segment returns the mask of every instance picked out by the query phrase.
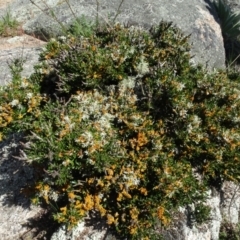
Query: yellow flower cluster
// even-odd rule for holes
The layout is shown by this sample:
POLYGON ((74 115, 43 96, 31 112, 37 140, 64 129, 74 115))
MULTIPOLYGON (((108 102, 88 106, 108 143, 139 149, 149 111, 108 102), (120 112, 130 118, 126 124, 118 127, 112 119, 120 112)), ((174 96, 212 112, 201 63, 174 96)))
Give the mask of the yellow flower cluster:
POLYGON ((0 127, 3 128, 1 127, 6 127, 7 125, 13 121, 13 111, 12 107, 8 104, 3 104, 0 108, 0 127))
POLYGON ((21 125, 19 120, 21 120, 26 116, 31 115, 38 118, 41 113, 39 106, 48 99, 46 97, 41 95, 38 91, 39 87, 29 83, 29 79, 24 78, 16 80, 12 83, 6 86, 1 87, 0 92, 1 97, 0 104, 0 140, 2 140, 4 136, 2 129, 7 127, 9 128, 13 125, 18 123, 21 125))
POLYGON ((167 226, 169 223, 170 219, 167 217, 166 217, 164 213, 165 213, 165 208, 161 206, 158 208, 158 209, 157 213, 158 217, 161 221, 164 226, 167 226))

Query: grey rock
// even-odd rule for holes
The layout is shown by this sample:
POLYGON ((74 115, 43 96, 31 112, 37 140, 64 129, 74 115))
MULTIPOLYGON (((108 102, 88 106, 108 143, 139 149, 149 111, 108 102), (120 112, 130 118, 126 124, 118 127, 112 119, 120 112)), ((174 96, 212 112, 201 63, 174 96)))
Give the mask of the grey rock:
POLYGON ((23 71, 21 72, 21 76, 24 77, 28 77, 33 73, 34 69, 34 65, 38 63, 38 56, 41 52, 41 48, 23 48, 19 47, 14 49, 6 50, 1 50, 0 53, 0 85, 5 85, 9 83, 11 81, 12 77, 11 71, 9 66, 13 64, 16 59, 20 61, 22 61, 23 67, 23 71))
POLYGON ((19 141, 23 138, 21 134, 14 134, 5 141, 0 143, 0 215, 0 240, 23 239, 24 234, 31 232, 28 227, 29 219, 33 218, 41 211, 41 207, 31 205, 29 199, 25 198, 21 193, 21 190, 28 184, 32 183, 34 179, 33 169, 25 162, 16 158, 17 152, 20 147, 19 141))
POLYGON ((234 224, 238 224, 240 219, 239 220, 240 204, 240 185, 232 182, 224 182, 222 191, 224 194, 222 195, 222 199, 224 203, 223 205, 222 203, 222 213, 228 221, 234 224))
POLYGON ((46 42, 41 41, 26 34, 23 34, 19 36, 0 38, 0 85, 4 85, 8 83, 12 80, 12 76, 11 71, 9 66, 13 64, 15 61, 19 61, 20 64, 22 64, 23 71, 21 73, 21 77, 28 77, 32 74, 34 70, 34 65, 38 64, 39 55, 46 42))
MULTIPOLYGON (((192 49, 191 53, 193 57, 193 64, 202 64, 210 69, 217 68, 225 68, 225 54, 220 26, 217 21, 217 17, 210 0, 194 0, 190 1, 178 0, 173 1, 163 0, 137 0, 132 0, 124 1, 119 9, 122 0, 101 0, 99 5, 98 12, 99 20, 111 24, 109 19, 113 19, 119 11, 116 21, 123 23, 128 23, 131 25, 141 25, 145 27, 149 27, 153 24, 157 24, 162 20, 171 22, 182 30, 187 35, 191 34, 190 41, 192 45, 192 49)), ((61 24, 69 24, 74 20, 73 11, 75 16, 79 17, 83 15, 92 20, 96 20, 97 10, 96 0, 69 0, 70 9, 66 1, 60 0, 56 1, 50 0, 34 0, 35 6, 28 0, 15 0, 9 5, 12 10, 12 14, 19 21, 23 23, 23 28, 25 32, 42 38, 62 34, 62 30, 59 24, 52 18, 51 11, 53 11, 56 17, 61 24)), ((0 10, 0 16, 3 14, 0 10)))

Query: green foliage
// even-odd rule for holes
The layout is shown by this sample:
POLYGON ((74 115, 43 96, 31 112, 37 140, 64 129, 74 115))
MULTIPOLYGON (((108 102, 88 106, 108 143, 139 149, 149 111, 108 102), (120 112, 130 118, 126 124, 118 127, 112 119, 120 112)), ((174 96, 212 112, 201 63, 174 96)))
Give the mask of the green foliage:
POLYGON ((183 38, 178 39, 179 33, 170 29, 170 25, 161 24, 160 29, 151 29, 151 33, 152 37, 157 39, 155 43, 147 33, 134 30, 122 29, 119 25, 112 29, 106 29, 97 31, 90 39, 78 39, 79 43, 76 45, 76 39, 70 39, 69 43, 60 45, 56 42, 52 41, 45 52, 41 54, 42 59, 54 58, 54 68, 58 69, 57 78, 47 79, 41 84, 50 85, 55 85, 54 93, 71 93, 80 89, 102 88, 109 85, 116 85, 128 76, 135 78, 142 75, 147 71, 149 67, 154 68, 160 68, 162 64, 167 66, 170 70, 180 72, 188 62, 189 58, 189 54, 185 52, 189 50, 187 42, 187 38, 183 38), (169 34, 159 34, 169 29, 169 34), (144 61, 147 55, 149 62, 144 61), (183 48, 176 47, 181 44, 183 48), (169 57, 168 61, 164 60, 169 57), (155 48, 159 45, 159 49, 155 48), (64 56, 62 55, 64 51, 64 56))
POLYGON ((238 224, 232 224, 228 222, 224 221, 221 226, 219 238, 219 240, 239 240, 240 238, 240 225, 238 224))
POLYGON ((71 25, 70 26, 68 30, 68 32, 74 36, 79 37, 79 36, 90 37, 94 33, 94 29, 96 28, 95 24, 93 22, 89 21, 83 16, 82 17, 75 19, 71 25))
POLYGON ((90 211, 97 211, 108 224, 116 229, 120 235, 132 239, 161 239, 155 230, 159 224, 163 227, 168 226, 175 211, 181 206, 196 204, 195 219, 200 223, 208 219, 209 210, 204 204, 208 187, 220 187, 223 180, 239 182, 240 166, 239 162, 240 132, 239 128, 240 120, 240 91, 238 78, 221 71, 209 75, 201 66, 193 67, 189 62, 190 58, 188 38, 183 36, 180 31, 170 24, 161 22, 158 26, 152 28, 148 31, 133 27, 127 28, 117 25, 111 28, 104 27, 96 29, 90 37, 72 37, 58 40, 52 39, 40 56, 40 62, 35 68, 35 72, 29 79, 21 79, 17 74, 11 84, 0 89, 0 138, 4 139, 10 132, 19 131, 24 132, 26 149, 22 153, 37 169, 36 183, 31 189, 34 195, 31 200, 36 203, 42 201, 58 207, 53 218, 72 227, 90 211))
POLYGON ((18 59, 14 59, 11 63, 10 62, 8 66, 10 69, 12 77, 14 80, 22 78, 21 77, 21 73, 23 70, 23 65, 25 61, 23 58, 16 58, 18 59))
MULTIPOLYGON (((46 9, 50 10, 48 12, 44 11, 37 3, 32 0, 30 0, 31 3, 54 21, 58 26, 55 27, 60 27, 58 35, 65 35, 63 36, 70 34, 75 36, 79 36, 90 37, 94 30, 94 29, 100 25, 100 19, 99 12, 100 4, 98 0, 96 2, 96 19, 94 23, 86 19, 85 16, 78 17, 73 10, 73 9, 69 1, 70 0, 64 0, 59 4, 65 3, 68 7, 74 19, 70 25, 66 27, 57 17, 57 16, 51 7, 44 1, 42 1, 46 9)), ((121 0, 117 8, 117 12, 111 19, 109 24, 108 20, 110 19, 104 19, 106 18, 101 19, 101 20, 105 21, 106 24, 111 27, 114 23, 121 11, 121 7, 125 0, 121 0)), ((52 35, 54 34, 49 35, 47 34, 49 36, 43 36, 48 40, 52 37, 56 37, 56 34, 52 35)))
POLYGON ((12 17, 10 11, 8 10, 5 15, 5 17, 4 15, 0 21, 0 35, 4 36, 8 36, 16 30, 19 25, 19 23, 13 18, 12 17))
POLYGON ((225 0, 217 0, 213 2, 213 3, 219 18, 223 37, 224 41, 224 45, 226 54, 226 63, 229 69, 233 64, 235 65, 240 62, 239 61, 240 52, 239 50, 240 42, 239 44, 240 28, 240 13, 234 12, 233 13, 225 0))
POLYGON ((224 0, 218 0, 213 2, 214 5, 220 20, 220 23, 222 31, 224 38, 236 39, 240 34, 240 14, 238 13, 233 13, 229 7, 225 2, 224 0))
POLYGON ((197 223, 201 224, 207 222, 207 221, 211 219, 209 219, 211 209, 210 206, 207 206, 202 203, 198 204, 195 205, 194 217, 197 223))

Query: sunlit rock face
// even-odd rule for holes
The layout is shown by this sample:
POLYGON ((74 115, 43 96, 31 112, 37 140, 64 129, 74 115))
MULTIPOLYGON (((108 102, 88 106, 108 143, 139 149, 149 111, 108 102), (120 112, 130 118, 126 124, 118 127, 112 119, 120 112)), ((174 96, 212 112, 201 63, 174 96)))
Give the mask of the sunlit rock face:
MULTIPOLYGON (((52 35, 56 35, 61 34, 62 30, 59 23, 66 25, 71 23, 75 17, 80 17, 83 15, 92 20, 96 20, 97 13, 97 9, 99 20, 111 25, 111 19, 115 19, 115 22, 119 22, 131 25, 140 25, 148 29, 152 25, 158 24, 161 20, 171 22, 178 27, 187 35, 191 35, 190 40, 192 47, 191 53, 193 57, 191 63, 196 64, 201 63, 209 69, 222 68, 225 66, 225 54, 220 26, 219 26, 216 14, 211 2, 206 0, 200 0, 185 1, 177 0, 173 1, 159 0, 146 1, 142 0, 135 1, 131 0, 125 1, 121 4, 121 0, 102 0, 97 8, 95 0, 69 0, 69 6, 66 1, 40 0, 34 1, 34 5, 28 0, 14 1, 10 4, 10 8, 13 9, 12 14, 18 21, 22 22, 24 31, 28 34, 33 34, 43 39, 52 35), (53 18, 49 8, 51 8, 56 16, 53 18)), ((0 8, 0 16, 5 13, 0 8)))

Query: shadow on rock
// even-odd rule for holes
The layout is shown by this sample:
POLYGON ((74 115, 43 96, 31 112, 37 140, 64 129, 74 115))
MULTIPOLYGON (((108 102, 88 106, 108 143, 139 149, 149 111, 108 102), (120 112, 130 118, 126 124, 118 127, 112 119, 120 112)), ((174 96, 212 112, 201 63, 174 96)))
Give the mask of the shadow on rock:
POLYGON ((51 210, 45 207, 43 208, 31 205, 30 197, 26 197, 24 189, 28 186, 32 186, 36 179, 36 170, 23 158, 24 139, 22 134, 13 134, 6 140, 0 143, 0 200, 1 218, 5 223, 0 221, 0 224, 2 229, 0 234, 2 239, 2 232, 8 233, 8 237, 11 234, 9 229, 11 225, 19 225, 23 227, 20 232, 18 228, 20 235, 18 239, 26 240, 24 239, 29 239, 29 235, 31 235, 31 239, 49 239, 58 226, 58 223, 53 222, 51 210), (17 216, 12 223, 10 222, 13 215, 17 216), (9 221, 9 227, 5 227, 6 221, 9 221))
POLYGON ((23 140, 23 136, 19 134, 14 134, 5 141, 0 144, 0 193, 1 205, 8 205, 6 206, 18 205, 24 208, 30 208, 30 200, 25 197, 22 193, 22 189, 26 186, 34 182, 34 175, 33 168, 30 167, 28 163, 23 161, 19 157, 22 150, 21 144, 21 140, 23 140))

